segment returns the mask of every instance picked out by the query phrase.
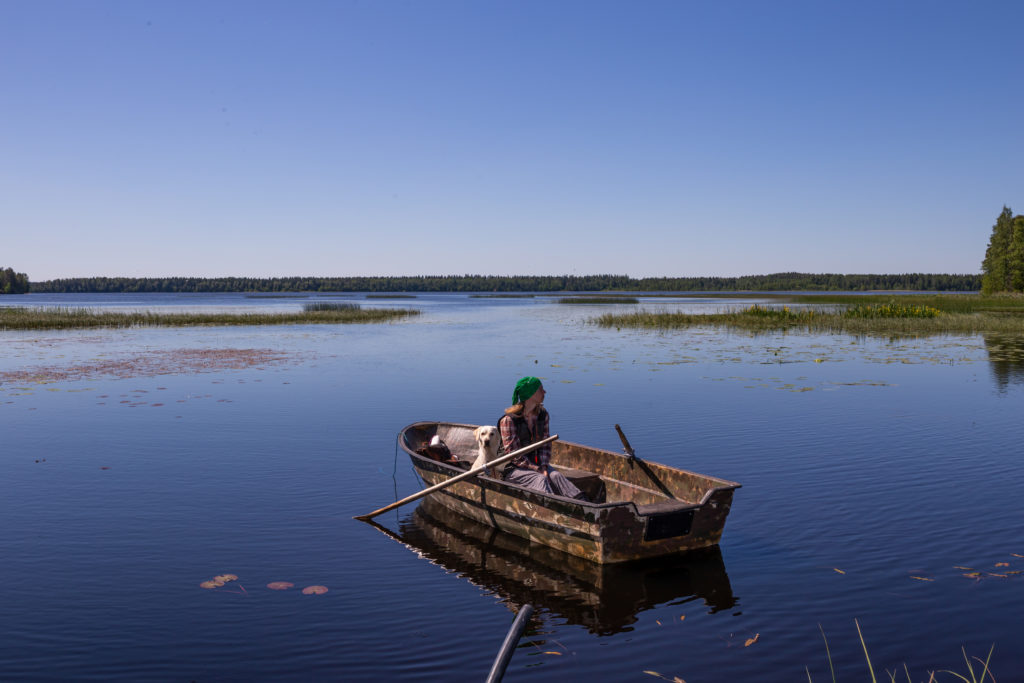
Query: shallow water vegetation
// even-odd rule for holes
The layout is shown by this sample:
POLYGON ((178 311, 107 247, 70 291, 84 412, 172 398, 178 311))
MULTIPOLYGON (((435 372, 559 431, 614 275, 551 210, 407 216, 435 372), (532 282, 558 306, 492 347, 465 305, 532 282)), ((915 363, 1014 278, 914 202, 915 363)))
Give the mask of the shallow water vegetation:
POLYGON ((99 311, 87 308, 55 307, 32 308, 22 307, 0 307, 0 329, 10 330, 96 328, 159 327, 257 325, 381 323, 420 314, 415 309, 362 309, 353 304, 318 303, 300 312, 260 313, 200 313, 196 312, 170 313, 151 311, 99 311))
POLYGON ((817 301, 830 305, 800 307, 755 305, 711 314, 693 314, 664 311, 637 310, 629 313, 607 314, 591 319, 593 323, 605 327, 667 330, 704 326, 756 331, 792 330, 822 333, 844 333, 896 337, 908 337, 950 333, 989 333, 1024 334, 1024 299, 1005 297, 990 297, 979 304, 977 296, 971 305, 955 300, 969 297, 904 297, 873 302, 870 297, 856 297, 855 302, 848 296, 839 301, 817 301), (992 298, 1004 301, 998 307, 991 303, 992 298))
POLYGON ((563 297, 559 298, 557 303, 562 304, 634 304, 639 303, 638 298, 633 296, 625 296, 613 295, 611 296, 581 296, 563 297))
POLYGON ((882 294, 872 295, 822 294, 820 295, 790 295, 785 297, 789 302, 805 304, 838 304, 845 305, 868 304, 883 304, 892 303, 904 305, 932 307, 946 313, 966 313, 987 312, 1018 313, 1024 315, 1024 295, 1010 294, 983 296, 976 294, 910 294, 904 295, 882 294))
MULTIPOLYGON (((928 683, 935 683, 940 680, 937 674, 948 674, 958 680, 968 683, 984 683, 987 679, 994 683, 996 680, 989 667, 994 648, 993 644, 984 660, 977 657, 968 657, 965 649, 961 648, 966 666, 966 675, 950 670, 929 671, 928 683)), ((866 643, 858 621, 855 618, 856 629, 872 683, 877 683, 879 678, 872 663, 866 643)), ((893 671, 885 670, 885 677, 892 683, 905 677, 908 683, 914 683, 908 668, 904 662, 902 671, 898 668, 893 671)), ((823 629, 819 623, 824 644, 832 683, 836 683, 837 679, 827 638, 823 629)), ((805 667, 808 682, 813 683, 809 667, 805 667)))
POLYGON ((312 302, 303 304, 303 311, 307 312, 330 311, 347 311, 358 310, 361 308, 359 304, 355 303, 325 302, 312 302))

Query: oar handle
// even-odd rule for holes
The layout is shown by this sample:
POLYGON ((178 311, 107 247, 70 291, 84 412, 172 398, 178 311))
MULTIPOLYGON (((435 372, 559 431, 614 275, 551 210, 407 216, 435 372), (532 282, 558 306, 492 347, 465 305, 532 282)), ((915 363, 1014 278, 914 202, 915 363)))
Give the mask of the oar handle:
POLYGON ((482 466, 468 471, 427 488, 407 497, 365 515, 355 516, 354 519, 366 521, 378 515, 413 501, 458 482, 483 472, 487 469, 506 462, 518 456, 532 451, 559 438, 556 434, 498 458, 482 466))

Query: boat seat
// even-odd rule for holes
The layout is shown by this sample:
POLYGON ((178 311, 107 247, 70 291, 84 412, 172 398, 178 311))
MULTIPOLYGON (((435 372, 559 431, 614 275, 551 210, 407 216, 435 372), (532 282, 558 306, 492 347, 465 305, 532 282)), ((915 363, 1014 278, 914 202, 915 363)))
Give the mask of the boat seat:
POLYGON ((563 467, 555 465, 555 469, 562 474, 584 493, 591 502, 598 503, 602 503, 606 502, 606 488, 604 483, 598 474, 589 471, 563 467))

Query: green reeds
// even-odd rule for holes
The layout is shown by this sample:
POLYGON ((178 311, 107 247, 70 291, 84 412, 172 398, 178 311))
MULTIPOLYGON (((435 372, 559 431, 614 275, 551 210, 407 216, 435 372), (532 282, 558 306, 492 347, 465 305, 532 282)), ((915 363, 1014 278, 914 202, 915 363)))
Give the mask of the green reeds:
POLYGON ((943 294, 899 295, 886 294, 864 295, 823 294, 821 295, 791 295, 786 298, 791 302, 811 305, 820 304, 858 305, 893 304, 908 306, 922 306, 934 308, 946 313, 971 313, 986 312, 1011 314, 1016 313, 1024 315, 1024 295, 1006 295, 984 296, 973 294, 943 294))
MULTIPOLYGON (((975 672, 975 668, 963 647, 961 649, 966 664, 968 677, 951 670, 942 670, 937 673, 949 674, 966 683, 984 683, 986 678, 995 683, 995 679, 989 668, 990 661, 994 650, 994 645, 992 645, 985 660, 973 656, 974 661, 981 666, 980 674, 975 672)), ((872 683, 877 683, 878 679, 867 648, 865 640, 858 622, 855 618, 855 625, 872 683)), ((836 683, 835 671, 828 642, 823 629, 819 623, 825 646, 832 682, 836 683)), ((903 672, 908 683, 914 683, 906 663, 903 663, 903 672)), ((886 675, 891 683, 895 683, 898 670, 892 672, 885 670, 886 675)), ((930 671, 928 683, 934 683, 938 680, 935 671, 930 671)), ((808 667, 804 667, 809 683, 814 683, 808 667)))
POLYGON ((303 304, 303 311, 307 312, 330 311, 342 311, 361 310, 360 304, 354 303, 323 302, 312 302, 303 304))
POLYGON ((380 323, 420 314, 416 309, 362 309, 343 304, 338 308, 307 310, 299 312, 265 313, 167 313, 151 311, 128 311, 124 312, 65 307, 28 308, 24 307, 0 307, 0 329, 10 330, 21 329, 119 328, 153 326, 167 326, 174 327, 199 326, 380 323))
POLYGON ((640 302, 635 296, 613 296, 583 296, 565 297, 559 298, 557 303, 562 304, 635 304, 640 302))
MULTIPOLYGON (((592 319, 593 323, 605 327, 665 330, 704 326, 760 332, 788 330, 822 333, 843 333, 895 337, 908 337, 950 333, 972 334, 986 332, 1024 335, 1024 316, 989 310, 973 312, 948 312, 923 302, 890 301, 883 303, 865 302, 858 296, 853 305, 797 308, 754 305, 747 308, 709 314, 694 314, 660 311, 639 310, 628 313, 608 313, 592 319)), ((849 296, 844 303, 851 304, 849 296)))

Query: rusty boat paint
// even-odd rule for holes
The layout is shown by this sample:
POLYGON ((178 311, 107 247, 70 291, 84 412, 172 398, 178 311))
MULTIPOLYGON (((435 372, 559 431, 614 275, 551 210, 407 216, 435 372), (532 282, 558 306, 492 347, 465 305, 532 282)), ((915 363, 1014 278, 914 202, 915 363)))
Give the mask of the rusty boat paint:
MULTIPOLYGON (((617 563, 672 554, 718 545, 738 483, 699 474, 605 450, 557 440, 552 445, 551 464, 584 491, 592 502, 586 502, 533 490, 486 475, 478 475, 430 495, 432 499, 458 514, 529 540, 596 563, 617 563)), ((404 428, 398 438, 400 447, 407 453, 426 487, 462 473, 478 454, 473 432, 477 425, 437 422, 418 422, 404 428), (462 464, 440 463, 415 452, 437 434, 462 464)))

